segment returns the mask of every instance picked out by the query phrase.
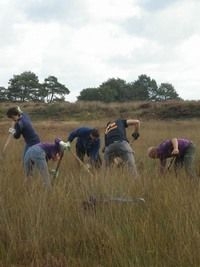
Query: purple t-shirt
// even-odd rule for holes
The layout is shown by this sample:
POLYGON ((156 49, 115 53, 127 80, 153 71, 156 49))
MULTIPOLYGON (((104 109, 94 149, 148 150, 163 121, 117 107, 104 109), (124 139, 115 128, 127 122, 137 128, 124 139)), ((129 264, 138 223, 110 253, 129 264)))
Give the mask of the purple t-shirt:
MULTIPOLYGON (((167 140, 163 142, 157 147, 158 158, 159 157, 161 159, 166 159, 164 158, 172 157, 171 152, 172 154, 173 149, 173 145, 171 140, 167 140)), ((192 142, 186 139, 177 139, 178 141, 179 156, 181 157, 183 156, 185 152, 188 147, 192 142)))
POLYGON ((56 138, 55 141, 55 143, 54 144, 50 143, 43 143, 37 144, 45 151, 46 155, 46 159, 49 160, 55 157, 57 153, 61 153, 61 150, 59 145, 60 139, 56 138))

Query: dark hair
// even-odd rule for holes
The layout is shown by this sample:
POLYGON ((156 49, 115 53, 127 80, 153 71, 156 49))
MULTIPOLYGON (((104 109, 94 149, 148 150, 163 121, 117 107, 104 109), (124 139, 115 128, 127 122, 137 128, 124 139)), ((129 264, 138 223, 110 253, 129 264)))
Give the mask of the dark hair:
POLYGON ((9 108, 6 114, 8 118, 12 118, 12 116, 21 115, 22 113, 22 112, 18 106, 16 107, 9 108))
POLYGON ((99 132, 98 129, 94 128, 93 128, 91 132, 91 135, 96 138, 99 138, 100 134, 99 136, 99 132))

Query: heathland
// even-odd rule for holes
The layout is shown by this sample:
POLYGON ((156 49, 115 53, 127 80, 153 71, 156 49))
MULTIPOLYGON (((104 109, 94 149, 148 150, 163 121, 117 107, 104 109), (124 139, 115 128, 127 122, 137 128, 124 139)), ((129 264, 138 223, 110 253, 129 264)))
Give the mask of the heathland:
MULTIPOLYGON (((200 201, 200 187, 198 181, 191 181, 182 170, 177 177, 171 167, 165 177, 161 177, 158 171, 158 162, 147 157, 146 152, 148 147, 158 144, 166 138, 183 137, 191 139, 196 145, 196 171, 200 176, 200 139, 199 102, 191 102, 107 104, 93 103, 63 103, 51 105, 33 104, 28 103, 20 104, 21 108, 31 116, 33 124, 43 141, 53 142, 55 136, 66 140, 68 133, 73 129, 80 126, 92 126, 100 128, 102 147, 104 128, 108 120, 120 117, 125 118, 136 118, 141 120, 140 138, 132 143, 140 176, 137 182, 124 170, 115 168, 106 176, 102 167, 92 178, 81 165, 80 167, 71 152, 66 152, 61 164, 59 174, 51 191, 47 193, 42 186, 40 177, 36 175, 28 189, 23 183, 24 179, 22 164, 23 139, 17 140, 12 140, 7 149, 5 157, 1 160, 0 183, 0 267, 23 267, 27 266, 36 267, 141 267, 179 267, 200 266, 200 215, 199 211, 200 201), (85 210, 81 204, 92 195, 98 198, 120 197, 125 198, 143 197, 146 203, 123 203, 109 202, 105 204, 97 202, 96 209, 85 210)), ((14 103, 2 103, 0 112, 1 118, 0 124, 1 142, 1 148, 7 138, 10 122, 5 116, 6 109, 14 103)), ((130 126, 127 130, 127 136, 131 139, 132 130, 130 126)), ((49 161, 49 169, 54 168, 54 164, 49 161)), ((76 150, 73 142, 72 151, 76 150)))

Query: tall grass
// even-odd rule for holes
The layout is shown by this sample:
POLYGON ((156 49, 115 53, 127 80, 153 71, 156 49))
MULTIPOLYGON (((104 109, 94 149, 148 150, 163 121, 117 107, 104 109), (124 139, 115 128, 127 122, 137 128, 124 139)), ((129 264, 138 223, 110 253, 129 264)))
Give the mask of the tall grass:
MULTIPOLYGON (((197 120, 189 121, 145 121, 141 123, 141 137, 133 143, 136 160, 140 175, 140 179, 136 181, 124 170, 114 169, 106 175, 102 168, 92 179, 83 168, 79 166, 70 152, 65 153, 60 169, 59 175, 51 191, 47 191, 42 187, 41 179, 37 174, 28 188, 23 182, 24 177, 22 163, 23 140, 17 141, 13 140, 8 148, 6 156, 1 162, 0 177, 0 267, 23 267, 27 266, 38 267, 58 267, 62 266, 79 267, 147 267, 179 267, 200 266, 200 215, 199 211, 200 201, 200 192, 199 184, 188 179, 182 170, 177 178, 172 168, 165 177, 160 177, 158 170, 158 162, 147 158, 146 151, 149 146, 157 144, 166 138, 179 137, 186 137, 193 140, 199 149, 200 143, 199 134, 200 124, 197 120), (91 194, 98 198, 111 197, 142 197, 146 199, 146 204, 122 203, 111 202, 106 204, 97 203, 96 208, 87 210, 83 208, 82 202, 88 199, 91 194)), ((51 132, 46 124, 39 122, 35 125, 42 139, 53 142, 55 135, 65 138, 70 130, 78 125, 74 123, 52 123, 54 128, 51 132)), ((6 138, 8 124, 1 124, 2 144, 6 138)), ((103 142, 103 127, 106 121, 97 122, 100 126, 103 142)), ((199 174, 199 154, 197 150, 196 169, 199 174)), ((132 131, 129 126, 127 136, 131 136, 132 131)), ((49 162, 49 168, 53 168, 53 163, 49 162)), ((90 123, 94 125, 94 121, 90 123)))

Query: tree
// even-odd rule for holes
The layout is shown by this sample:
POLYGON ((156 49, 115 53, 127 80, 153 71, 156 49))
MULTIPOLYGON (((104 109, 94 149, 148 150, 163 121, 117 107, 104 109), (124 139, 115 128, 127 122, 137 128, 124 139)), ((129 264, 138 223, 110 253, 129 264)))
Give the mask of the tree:
POLYGON ((0 102, 3 102, 8 100, 7 95, 7 89, 4 87, 0 86, 0 102))
POLYGON ((131 99, 134 100, 148 100, 150 99, 153 92, 154 89, 155 91, 157 84, 156 86, 156 82, 146 75, 144 74, 141 75, 137 77, 139 78, 134 82, 130 84, 131 92, 131 99))
POLYGON ((78 97, 78 100, 91 101, 113 102, 122 102, 126 100, 127 100, 126 94, 127 86, 125 81, 121 79, 117 78, 118 79, 112 78, 111 78, 104 82, 97 88, 91 88, 83 89, 78 97))
POLYGON ((179 99, 178 95, 175 90, 171 84, 163 83, 158 88, 156 81, 145 74, 141 74, 136 81, 127 84, 124 80, 117 78, 118 79, 113 78, 109 79, 101 84, 98 88, 88 88, 81 91, 78 100, 91 101, 115 102, 136 101, 144 101, 148 100, 157 101, 171 99, 179 99))
POLYGON ((100 97, 99 90, 96 88, 88 88, 84 89, 81 91, 79 97, 78 95, 78 100, 89 101, 96 101, 101 100, 100 97))
POLYGON ((162 100, 166 101, 167 100, 180 99, 179 95, 178 95, 173 86, 169 83, 161 83, 161 84, 158 89, 158 93, 156 99, 157 100, 161 101, 162 100))
POLYGON ((34 100, 37 96, 38 98, 38 93, 40 86, 38 78, 33 72, 27 71, 25 72, 24 72, 19 75, 14 75, 12 79, 9 80, 8 92, 7 96, 9 101, 20 101, 25 102, 23 101, 34 100))
POLYGON ((118 79, 112 78, 111 78, 106 81, 99 86, 99 90, 101 95, 101 100, 105 102, 122 102, 126 100, 126 90, 127 86, 125 81, 121 79, 117 78, 118 79))
POLYGON ((63 100, 65 95, 70 93, 69 89, 62 84, 58 82, 57 78, 54 76, 49 76, 49 77, 45 79, 43 84, 42 85, 41 89, 43 93, 43 96, 45 96, 48 103, 50 103, 54 101, 58 101, 63 100))

